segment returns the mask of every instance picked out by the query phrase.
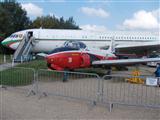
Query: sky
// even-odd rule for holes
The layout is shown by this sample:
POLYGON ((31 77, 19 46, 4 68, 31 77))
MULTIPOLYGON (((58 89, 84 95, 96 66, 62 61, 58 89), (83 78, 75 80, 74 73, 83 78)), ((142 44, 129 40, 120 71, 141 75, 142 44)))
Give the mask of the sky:
POLYGON ((160 26, 160 5, 159 0, 16 0, 21 4, 23 9, 27 10, 27 14, 33 21, 37 16, 48 15, 53 15, 59 18, 63 16, 66 20, 67 19, 72 16, 74 19, 77 25, 78 25, 83 29, 95 31, 119 30, 131 30, 138 31, 136 30, 153 31, 158 31, 160 26))

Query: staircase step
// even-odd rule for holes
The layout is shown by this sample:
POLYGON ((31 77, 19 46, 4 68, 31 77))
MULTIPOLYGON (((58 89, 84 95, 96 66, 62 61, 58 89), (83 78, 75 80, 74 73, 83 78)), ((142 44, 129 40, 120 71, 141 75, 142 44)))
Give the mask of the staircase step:
POLYGON ((14 58, 13 56, 15 62, 20 62, 27 61, 31 60, 32 57, 30 53, 32 48, 33 47, 32 42, 34 39, 34 37, 29 37, 29 33, 28 31, 25 35, 24 39, 21 41, 19 45, 14 54, 14 58))

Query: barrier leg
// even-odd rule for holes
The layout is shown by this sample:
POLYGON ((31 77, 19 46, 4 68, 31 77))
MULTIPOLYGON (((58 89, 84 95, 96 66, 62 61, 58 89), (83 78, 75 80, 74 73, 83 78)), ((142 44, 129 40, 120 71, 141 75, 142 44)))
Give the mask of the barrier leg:
POLYGON ((3 85, 0 85, 0 88, 7 90, 7 87, 3 85))
POLYGON ((114 103, 110 103, 109 106, 109 112, 112 112, 113 104, 114 103))

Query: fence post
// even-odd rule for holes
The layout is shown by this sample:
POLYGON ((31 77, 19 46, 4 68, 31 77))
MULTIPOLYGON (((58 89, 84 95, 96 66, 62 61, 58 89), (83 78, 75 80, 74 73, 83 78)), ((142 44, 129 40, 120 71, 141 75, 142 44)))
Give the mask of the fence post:
POLYGON ((109 112, 112 112, 113 104, 114 103, 109 103, 109 112))
POLYGON ((12 60, 12 67, 14 67, 14 57, 12 60))
POLYGON ((103 104, 103 99, 104 95, 103 97, 104 93, 104 77, 106 76, 103 76, 101 80, 102 80, 101 85, 101 101, 103 104))
POLYGON ((38 69, 36 72, 34 69, 34 79, 35 89, 35 93, 38 94, 38 69))
POLYGON ((11 61, 13 59, 13 55, 11 53, 10 57, 11 61))
POLYGON ((21 63, 23 63, 23 59, 21 55, 21 63))
POLYGON ((38 81, 37 76, 37 74, 35 69, 32 69, 33 73, 33 77, 32 88, 28 93, 27 96, 28 98, 31 94, 35 95, 38 94, 38 84, 37 79, 38 81))
POLYGON ((4 63, 6 63, 6 55, 4 53, 4 63))
POLYGON ((102 95, 101 97, 102 93, 100 89, 101 89, 101 76, 100 78, 97 74, 98 83, 97 96, 97 101, 100 102, 101 102, 101 99, 102 95))
POLYGON ((65 71, 64 70, 63 77, 63 82, 67 82, 68 80, 68 73, 65 71))

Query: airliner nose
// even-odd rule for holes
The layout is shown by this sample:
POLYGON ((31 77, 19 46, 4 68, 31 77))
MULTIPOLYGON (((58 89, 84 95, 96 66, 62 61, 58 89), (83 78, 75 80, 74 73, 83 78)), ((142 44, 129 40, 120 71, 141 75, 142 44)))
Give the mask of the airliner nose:
POLYGON ((13 42, 12 39, 10 39, 9 37, 5 39, 1 42, 2 45, 6 47, 11 48, 10 46, 13 42))
POLYGON ((4 39, 1 43, 3 46, 7 46, 7 43, 8 39, 4 39))

